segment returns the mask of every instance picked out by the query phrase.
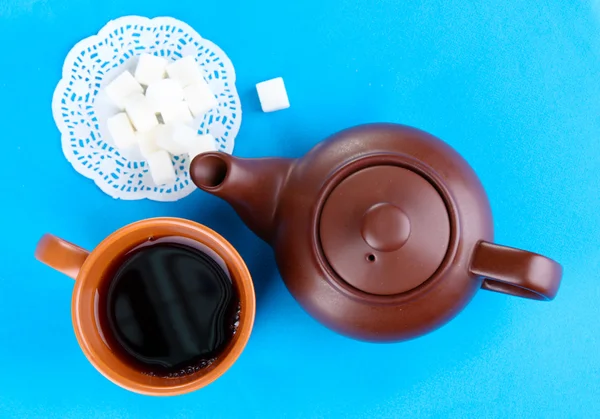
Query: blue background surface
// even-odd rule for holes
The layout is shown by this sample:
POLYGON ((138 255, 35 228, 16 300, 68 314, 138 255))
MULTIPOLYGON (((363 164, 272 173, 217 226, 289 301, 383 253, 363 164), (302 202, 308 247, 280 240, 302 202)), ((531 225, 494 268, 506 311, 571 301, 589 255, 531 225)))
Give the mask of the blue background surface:
POLYGON ((88 418, 181 417, 346 417, 596 417, 600 416, 600 12, 598 2, 505 0, 473 2, 438 0, 403 1, 379 0, 234 1, 78 0, 0 0, 0 160, 0 227, 0 417, 88 418), (482 291, 453 322, 426 337, 400 344, 377 345, 348 340, 320 326, 295 303, 278 276, 270 249, 249 232, 226 203, 198 191, 178 203, 119 202, 103 194, 92 182, 77 174, 63 157, 49 105, 66 53, 80 39, 96 33, 110 19, 131 14, 150 16, 170 15, 185 21, 227 51, 236 68, 245 117, 234 154, 242 156, 301 155, 326 136, 348 126, 371 121, 392 121, 417 126, 449 142, 474 166, 489 194, 495 217, 496 240, 500 243, 533 250, 559 260, 565 267, 564 283, 554 303, 540 303, 482 291), (89 249, 117 228, 142 218, 167 215, 192 218, 218 230, 240 250, 255 279, 258 303, 256 323, 248 347, 227 375, 205 389, 177 398, 151 398, 130 393, 108 382, 89 364, 76 343, 69 316, 72 281, 33 260, 34 245, 43 232, 51 232, 89 249), (277 75, 286 78, 292 109, 272 114, 260 113, 253 84, 277 75))

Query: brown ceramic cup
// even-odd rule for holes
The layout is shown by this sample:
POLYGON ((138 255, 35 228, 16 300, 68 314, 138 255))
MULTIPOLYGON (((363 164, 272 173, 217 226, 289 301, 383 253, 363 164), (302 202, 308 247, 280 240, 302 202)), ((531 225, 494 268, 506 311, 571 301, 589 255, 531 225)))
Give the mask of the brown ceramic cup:
POLYGON ((213 382, 232 366, 243 350, 250 336, 255 316, 255 294, 250 274, 244 262, 236 250, 221 236, 207 227, 187 220, 172 218, 155 218, 133 223, 116 231, 105 239, 91 252, 49 234, 43 236, 39 242, 35 254, 38 260, 76 280, 72 301, 72 318, 76 337, 85 355, 97 370, 114 383, 126 389, 142 394, 160 396, 179 395, 199 389, 213 382), (111 280, 110 273, 115 264, 127 252, 151 238, 157 239, 162 237, 181 237, 193 240, 211 249, 222 258, 226 265, 239 296, 241 308, 239 326, 235 335, 213 364, 193 374, 175 378, 162 378, 148 375, 137 369, 127 360, 110 349, 104 338, 96 316, 98 291, 105 282, 111 280))

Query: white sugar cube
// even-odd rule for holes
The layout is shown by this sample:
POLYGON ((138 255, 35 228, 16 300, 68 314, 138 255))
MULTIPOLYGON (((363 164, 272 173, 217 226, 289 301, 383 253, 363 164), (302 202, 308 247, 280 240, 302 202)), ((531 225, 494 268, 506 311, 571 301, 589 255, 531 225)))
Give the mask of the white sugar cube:
POLYGON ((193 122, 193 117, 188 106, 186 102, 182 101, 162 109, 160 113, 165 124, 180 123, 189 123, 193 122))
POLYGON ((203 80, 202 81, 186 87, 184 89, 184 98, 193 116, 198 117, 202 116, 210 110, 218 106, 218 102, 215 96, 212 92, 208 84, 203 80))
POLYGON ((149 84, 146 91, 146 97, 153 108, 155 112, 160 112, 182 101, 184 97, 183 89, 179 83, 170 79, 163 79, 149 84))
POLYGON ((193 145, 198 135, 197 130, 189 126, 182 123, 176 123, 169 126, 171 133, 173 141, 179 145, 187 152, 189 148, 193 145))
POLYGON ((195 157, 200 154, 208 152, 212 152, 217 151, 217 145, 214 136, 208 134, 196 136, 194 143, 189 147, 187 151, 190 159, 190 162, 195 157))
POLYGON ((277 78, 262 82, 257 84, 256 87, 263 112, 273 112, 291 107, 289 101, 283 78, 277 78))
POLYGON ((136 144, 136 138, 134 130, 126 113, 120 113, 107 119, 107 127, 110 134, 116 147, 122 150, 130 148, 136 144))
POLYGON ((125 107, 126 112, 136 130, 142 132, 146 132, 157 126, 159 123, 155 113, 150 103, 146 97, 141 94, 135 95, 128 98, 125 107))
POLYGON ((135 72, 135 79, 140 83, 147 86, 164 78, 166 74, 166 66, 168 65, 168 61, 164 58, 158 56, 147 54, 141 54, 135 72))
POLYGON ((204 80, 202 70, 193 56, 187 56, 168 65, 166 70, 170 78, 180 83, 183 88, 193 84, 198 83, 204 80))
POLYGON ((165 125, 163 130, 158 134, 156 142, 159 147, 174 155, 179 155, 187 152, 187 145, 193 141, 193 139, 197 133, 193 128, 181 123, 177 123, 175 124, 165 125))
POLYGON ((135 94, 143 94, 143 87, 138 83, 129 71, 124 71, 105 87, 105 91, 108 97, 113 103, 116 106, 121 110, 125 109, 126 102, 127 98, 135 94))
POLYGON ((146 157, 150 172, 154 183, 158 186, 171 183, 175 181, 176 177, 170 155, 165 150, 159 150, 150 154, 146 157))
POLYGON ((146 132, 136 132, 136 140, 141 153, 142 157, 147 158, 151 154, 161 149, 157 143, 157 139, 163 129, 166 127, 162 125, 158 125, 150 131, 146 132))
POLYGON ((164 128, 157 134, 156 141, 157 146, 173 155, 177 155, 185 153, 187 151, 183 147, 173 140, 172 130, 170 126, 164 126, 164 128))

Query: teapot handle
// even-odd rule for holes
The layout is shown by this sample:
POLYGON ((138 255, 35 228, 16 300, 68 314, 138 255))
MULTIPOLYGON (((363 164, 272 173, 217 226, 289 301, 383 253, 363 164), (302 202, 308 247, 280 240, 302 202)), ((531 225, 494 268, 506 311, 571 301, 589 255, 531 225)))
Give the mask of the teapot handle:
POLYGON ((481 288, 488 290, 526 298, 547 301, 551 300, 556 296, 562 277, 562 267, 556 262, 541 255, 521 250, 481 241, 475 249, 470 268, 471 273, 484 278, 481 288))

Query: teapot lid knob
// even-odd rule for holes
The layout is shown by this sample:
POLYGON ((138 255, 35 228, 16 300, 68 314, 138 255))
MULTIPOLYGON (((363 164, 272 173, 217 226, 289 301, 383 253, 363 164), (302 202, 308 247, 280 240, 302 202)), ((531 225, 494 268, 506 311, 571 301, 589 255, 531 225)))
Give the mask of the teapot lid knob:
POLYGON ((367 210, 362 219, 361 234, 366 243, 375 250, 385 252, 393 251, 398 249, 404 245, 410 236, 410 221, 407 215, 401 209, 394 205, 389 203, 377 203, 367 210))
POLYGON ((450 242, 450 221, 445 202, 436 189, 428 180, 415 172, 402 167, 382 165, 365 168, 346 177, 333 190, 324 204, 320 219, 319 229, 321 245, 327 261, 343 281, 366 293, 380 295, 395 295, 414 289, 432 276, 444 260, 450 242))

